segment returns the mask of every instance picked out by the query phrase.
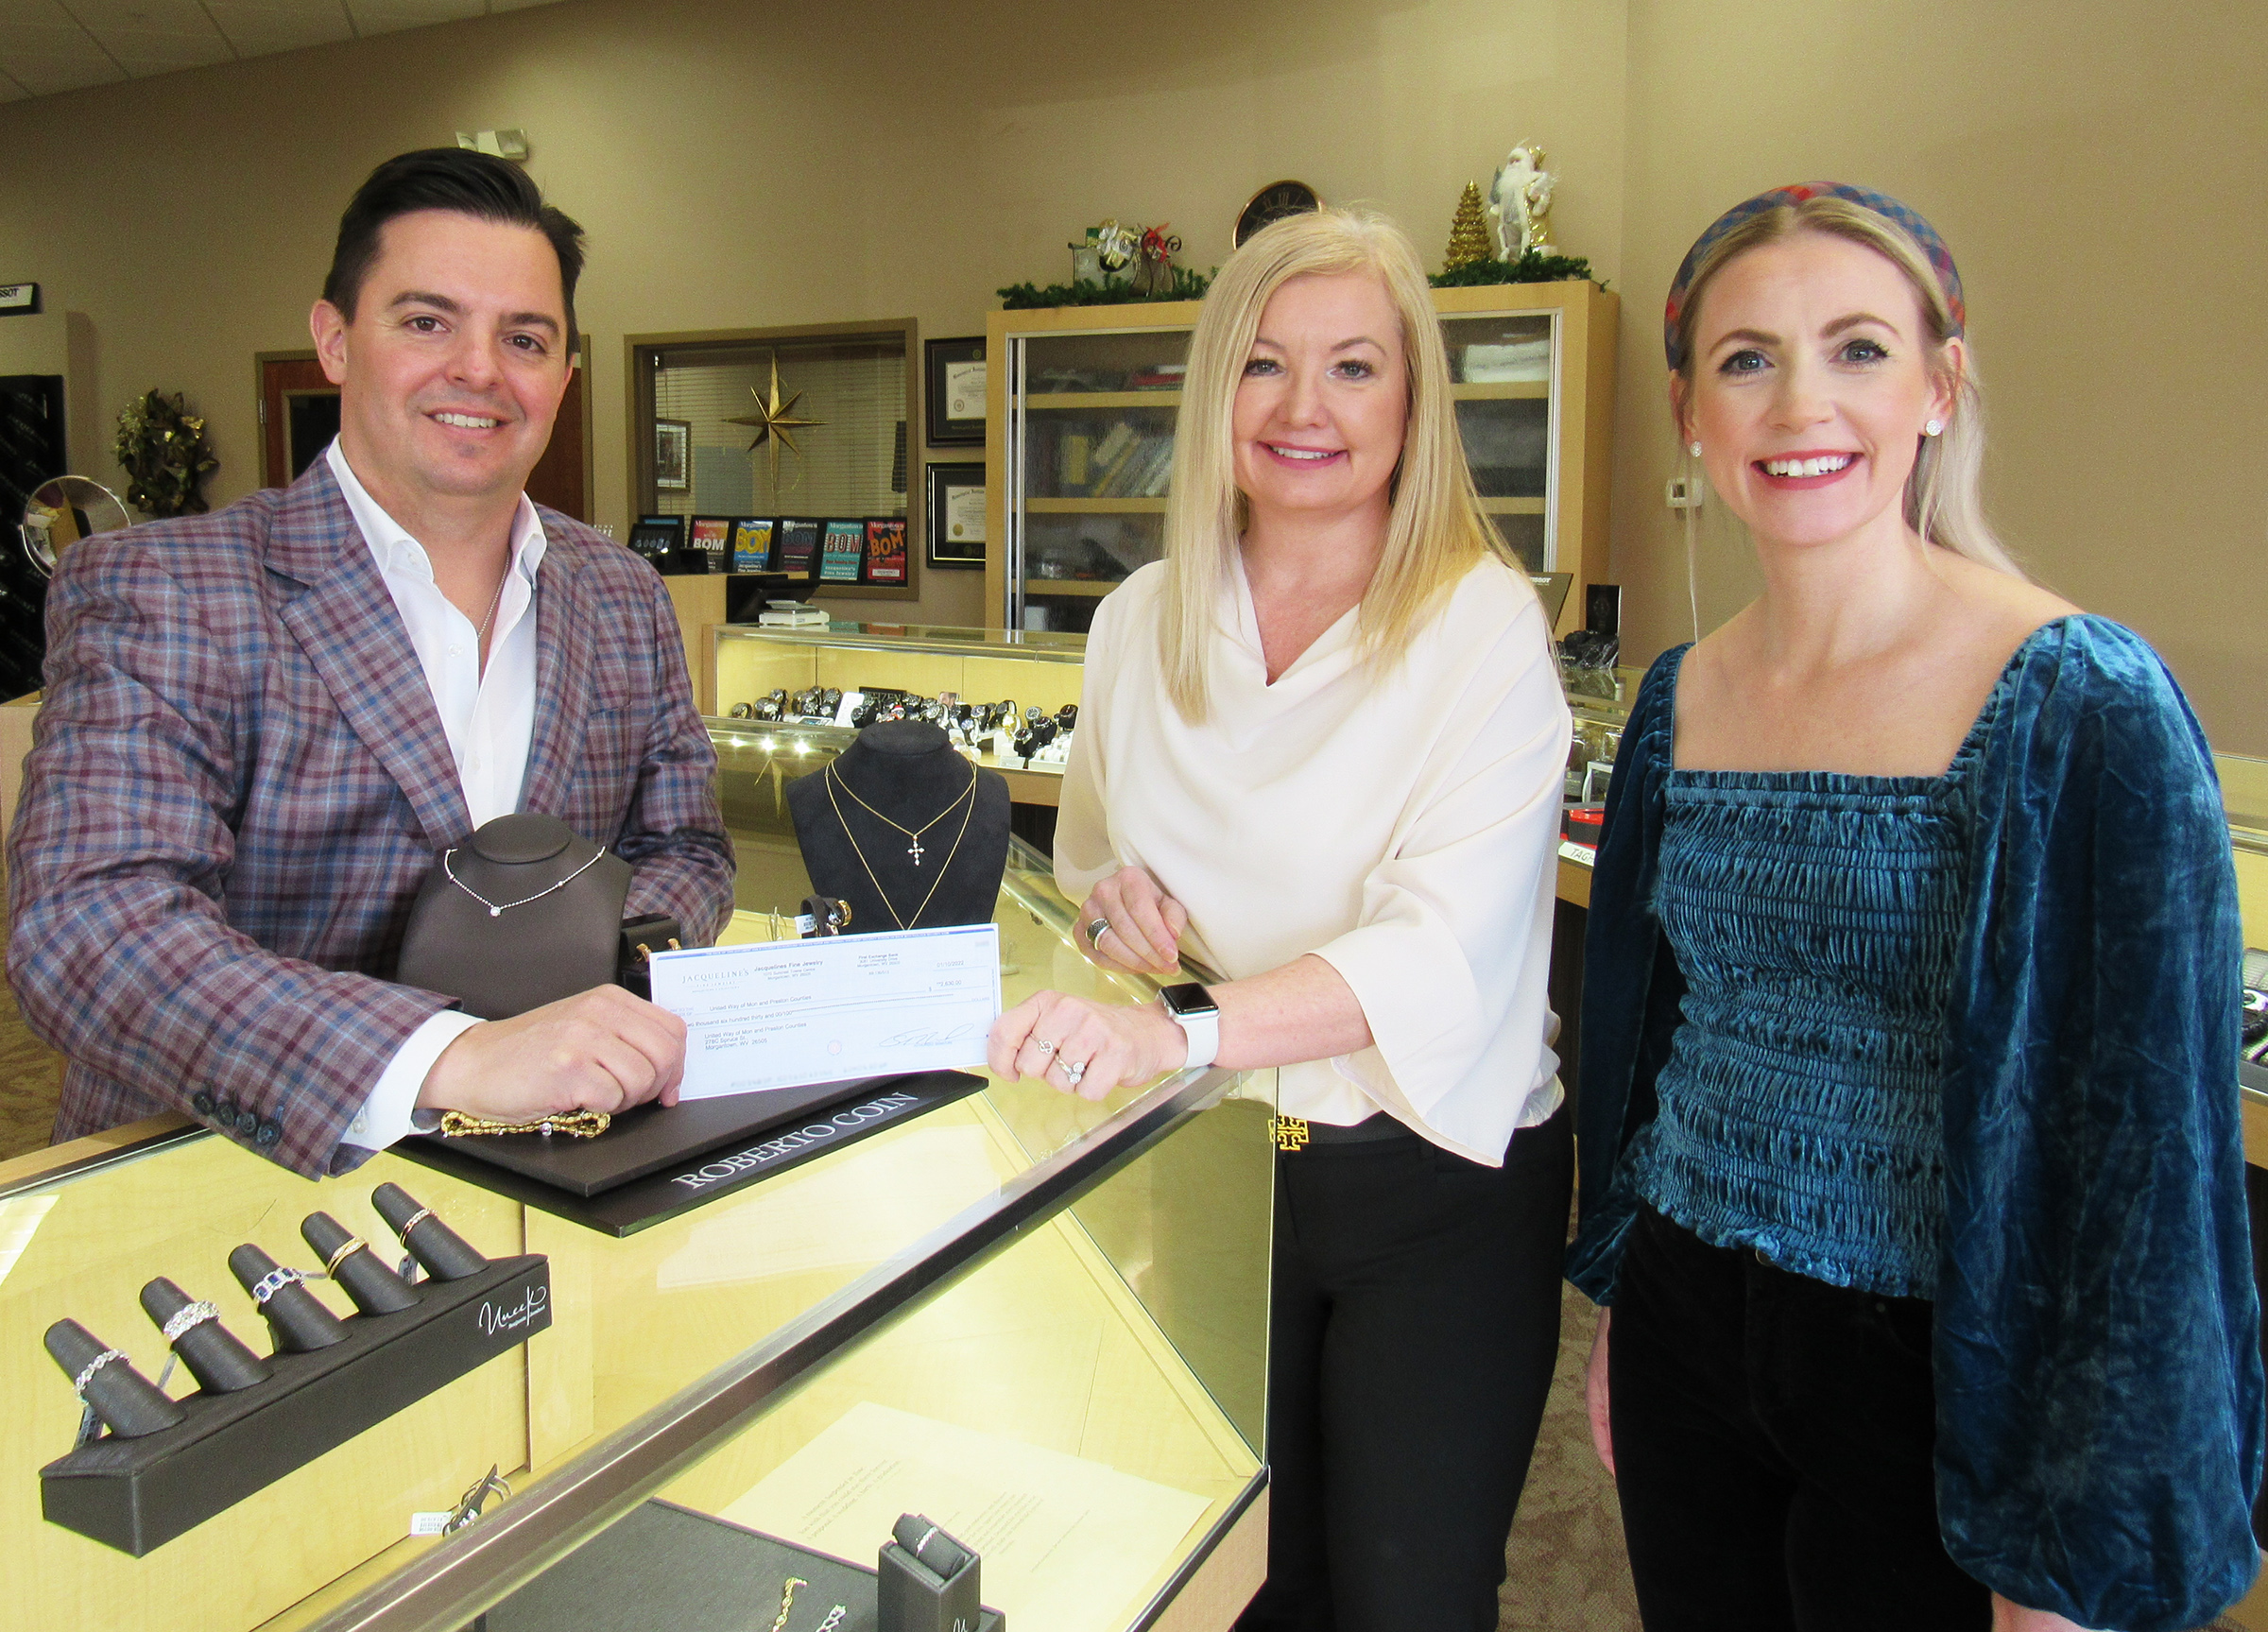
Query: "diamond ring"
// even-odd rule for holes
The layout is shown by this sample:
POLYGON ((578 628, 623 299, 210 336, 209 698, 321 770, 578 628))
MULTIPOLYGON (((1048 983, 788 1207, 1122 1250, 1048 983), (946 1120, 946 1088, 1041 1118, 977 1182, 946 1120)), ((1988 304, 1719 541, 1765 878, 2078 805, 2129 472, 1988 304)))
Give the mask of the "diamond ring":
POLYGON ((1065 1060, 1061 1062, 1066 1082, 1074 1087, 1079 1084, 1087 1068, 1087 1061, 1075 1062, 1065 1060))
POLYGON ((1036 1038, 1032 1039, 1035 1045, 1043 1055, 1052 1054, 1057 1046, 1055 1042, 1047 1039, 1036 1038))

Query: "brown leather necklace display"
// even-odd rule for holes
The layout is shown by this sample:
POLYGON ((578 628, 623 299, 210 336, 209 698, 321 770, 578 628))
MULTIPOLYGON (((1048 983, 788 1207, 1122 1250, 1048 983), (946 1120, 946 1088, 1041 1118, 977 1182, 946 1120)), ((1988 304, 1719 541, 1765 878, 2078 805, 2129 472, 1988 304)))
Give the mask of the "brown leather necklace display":
POLYGON ((412 907, 395 979, 458 999, 466 1012, 482 1019, 502 1020, 616 979, 624 903, 631 878, 630 866, 550 815, 517 813, 496 818, 437 857, 412 907))

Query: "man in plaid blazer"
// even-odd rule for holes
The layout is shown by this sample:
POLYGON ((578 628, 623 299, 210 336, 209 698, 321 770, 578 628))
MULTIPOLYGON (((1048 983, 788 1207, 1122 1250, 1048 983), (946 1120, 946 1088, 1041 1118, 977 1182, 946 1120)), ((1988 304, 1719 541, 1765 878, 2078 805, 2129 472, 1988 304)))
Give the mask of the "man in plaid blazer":
POLYGON ((692 943, 709 940, 730 911, 732 859, 712 790, 714 755, 692 700, 670 602, 650 566, 576 522, 528 505, 523 491, 568 381, 580 232, 508 164, 452 148, 390 160, 350 205, 314 332, 328 374, 341 386, 341 438, 288 490, 261 491, 217 513, 94 537, 67 550, 49 592, 47 688, 9 848, 10 978, 31 1027, 68 1057, 58 1140, 178 1108, 307 1176, 344 1171, 439 1108, 517 1119, 579 1107, 611 1110, 674 1093, 682 1066, 682 1024, 618 988, 601 988, 507 1022, 474 1022, 438 995, 390 982, 409 908, 438 850, 463 841, 485 804, 555 815, 633 865, 627 911, 671 913, 692 943))

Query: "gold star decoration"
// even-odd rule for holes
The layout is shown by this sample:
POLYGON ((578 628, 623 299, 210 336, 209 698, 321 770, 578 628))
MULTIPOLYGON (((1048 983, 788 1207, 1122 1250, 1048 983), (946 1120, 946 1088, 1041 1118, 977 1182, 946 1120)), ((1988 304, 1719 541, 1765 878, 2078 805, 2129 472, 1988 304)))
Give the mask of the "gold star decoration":
POLYGON ((757 433, 747 451, 770 444, 771 488, 776 494, 779 488, 779 455, 782 444, 799 456, 800 451, 792 435, 793 430, 820 427, 824 422, 812 419, 792 417, 802 392, 799 391, 782 400, 781 393, 776 352, 772 356, 769 398, 750 387, 755 404, 752 414, 729 419, 726 422, 754 428, 757 433))

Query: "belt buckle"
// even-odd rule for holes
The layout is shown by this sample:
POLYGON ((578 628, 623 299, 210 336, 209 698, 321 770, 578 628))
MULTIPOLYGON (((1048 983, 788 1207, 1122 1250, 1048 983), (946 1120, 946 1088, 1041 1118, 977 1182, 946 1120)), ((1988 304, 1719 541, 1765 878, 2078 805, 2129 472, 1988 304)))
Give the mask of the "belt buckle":
POLYGON ((1271 1119, 1271 1131, 1277 1149, 1281 1152, 1296 1152, 1305 1147, 1310 1142, 1310 1127, 1307 1120, 1296 1117, 1276 1116, 1271 1119))

